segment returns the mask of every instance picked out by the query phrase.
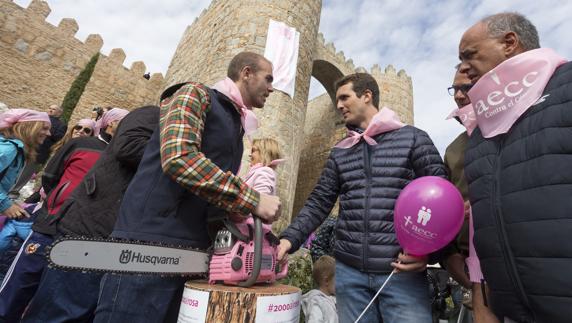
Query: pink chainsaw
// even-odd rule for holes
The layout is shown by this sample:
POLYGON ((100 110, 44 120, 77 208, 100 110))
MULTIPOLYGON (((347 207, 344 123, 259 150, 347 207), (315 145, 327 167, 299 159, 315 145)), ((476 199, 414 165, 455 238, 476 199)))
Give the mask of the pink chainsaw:
POLYGON ((224 220, 225 228, 218 231, 214 242, 213 254, 209 266, 209 284, 220 283, 249 287, 256 283, 272 282, 287 276, 287 264, 280 266, 277 260, 279 240, 272 232, 270 225, 262 224, 260 218, 253 216, 240 223, 235 223, 229 220, 224 220))

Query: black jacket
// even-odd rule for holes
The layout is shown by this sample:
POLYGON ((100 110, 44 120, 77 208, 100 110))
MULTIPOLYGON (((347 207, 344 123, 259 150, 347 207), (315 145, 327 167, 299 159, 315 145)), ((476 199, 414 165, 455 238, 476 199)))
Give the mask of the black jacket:
POLYGON ((508 133, 484 140, 478 128, 472 135, 467 146, 465 161, 465 175, 468 181, 475 228, 474 242, 484 276, 490 288, 492 309, 500 317, 506 316, 518 322, 570 322, 572 318, 572 244, 570 238, 572 231, 572 148, 572 63, 567 63, 557 69, 544 90, 543 100, 530 108, 512 127, 508 133))
POLYGON ((57 227, 59 233, 64 235, 96 237, 108 237, 114 226, 123 194, 136 171, 143 154, 146 145, 151 135, 159 123, 159 108, 155 106, 147 106, 132 111, 123 118, 112 140, 98 161, 88 173, 82 182, 66 201, 57 215, 59 219, 57 227))
POLYGON ((300 213, 281 235, 292 243, 292 252, 296 251, 305 240, 327 217, 339 196, 340 208, 336 231, 336 239, 334 253, 337 260, 364 272, 375 273, 387 273, 392 271, 390 264, 401 249, 397 241, 393 225, 393 212, 396 199, 403 188, 415 178, 428 175, 446 177, 446 171, 439 153, 426 133, 412 126, 406 126, 400 129, 376 136, 377 145, 370 146, 364 140, 349 149, 333 148, 318 182, 300 213))
POLYGON ((36 159, 36 163, 44 165, 48 159, 50 155, 50 150, 53 145, 54 144, 63 138, 67 130, 67 125, 58 118, 56 117, 50 116, 51 126, 50 131, 51 135, 46 138, 43 143, 39 146, 36 159))

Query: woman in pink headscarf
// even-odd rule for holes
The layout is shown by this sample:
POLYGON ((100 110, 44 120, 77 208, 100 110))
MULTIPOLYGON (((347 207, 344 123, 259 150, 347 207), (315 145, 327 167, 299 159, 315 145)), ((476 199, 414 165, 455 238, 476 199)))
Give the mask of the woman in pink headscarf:
POLYGON ((130 111, 124 109, 118 108, 108 108, 103 114, 101 118, 97 120, 96 124, 95 135, 106 142, 109 143, 109 142, 114 134, 117 127, 119 123, 130 111))
POLYGON ((90 119, 80 119, 73 127, 69 127, 66 133, 62 139, 52 146, 51 150, 53 154, 58 150, 71 139, 81 137, 94 136, 96 127, 96 122, 90 119))
POLYGON ((4 251, 9 245, 13 236, 18 235, 24 240, 29 233, 32 223, 24 220, 30 215, 19 205, 9 198, 8 193, 16 181, 25 162, 34 162, 36 155, 36 149, 50 134, 51 123, 47 113, 26 109, 10 109, 0 115, 0 213, 8 218, 0 234, 0 252, 4 251))

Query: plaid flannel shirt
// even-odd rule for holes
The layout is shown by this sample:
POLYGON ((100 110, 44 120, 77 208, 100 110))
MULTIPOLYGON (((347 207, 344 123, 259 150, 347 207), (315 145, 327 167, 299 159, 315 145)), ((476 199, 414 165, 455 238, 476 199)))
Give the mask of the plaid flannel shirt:
POLYGON ((259 202, 259 193, 252 189, 237 176, 228 171, 224 172, 200 151, 201 139, 205 124, 206 117, 211 108, 209 93, 204 85, 196 83, 189 83, 180 88, 175 94, 160 103, 161 110, 160 123, 161 162, 163 171, 181 185, 213 205, 229 212, 237 212, 245 215, 254 212, 259 202))

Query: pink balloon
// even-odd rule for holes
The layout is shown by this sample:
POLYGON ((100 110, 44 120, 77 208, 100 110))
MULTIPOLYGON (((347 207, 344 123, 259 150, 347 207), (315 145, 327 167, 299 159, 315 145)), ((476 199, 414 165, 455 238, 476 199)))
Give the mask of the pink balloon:
POLYGON ((434 176, 427 176, 413 180, 404 188, 397 199, 394 211, 394 225, 398 241, 406 253, 418 256, 426 255, 442 248, 455 238, 463 223, 464 215, 464 202, 462 196, 455 186, 445 179, 434 176))

